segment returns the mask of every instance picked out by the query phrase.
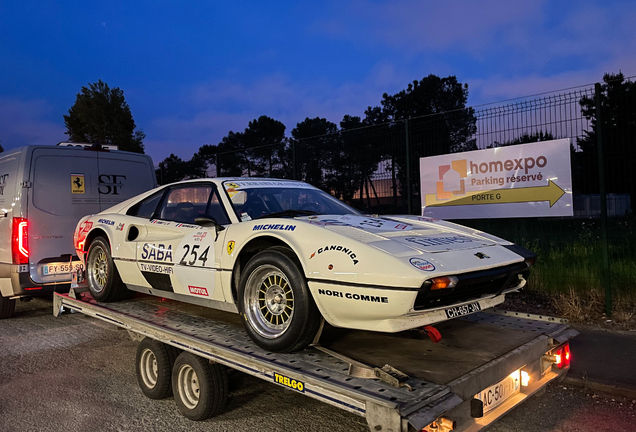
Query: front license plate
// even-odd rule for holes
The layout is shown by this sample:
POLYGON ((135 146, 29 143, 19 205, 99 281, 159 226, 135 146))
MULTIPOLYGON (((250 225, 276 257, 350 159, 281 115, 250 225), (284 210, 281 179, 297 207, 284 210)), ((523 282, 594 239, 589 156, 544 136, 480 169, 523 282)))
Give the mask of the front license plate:
POLYGON ((484 414, 500 405, 509 398, 520 392, 520 370, 517 370, 498 383, 484 390, 477 395, 475 397, 483 402, 484 408, 484 414))
POLYGON ((74 262, 72 269, 70 263, 54 263, 46 264, 42 266, 42 275, 53 275, 66 273, 70 273, 71 271, 75 271, 83 269, 83 264, 80 262, 74 262))
POLYGON ((452 307, 445 310, 447 318, 452 319, 450 318, 455 318, 461 316, 470 314, 482 310, 478 302, 476 302, 460 306, 452 307))

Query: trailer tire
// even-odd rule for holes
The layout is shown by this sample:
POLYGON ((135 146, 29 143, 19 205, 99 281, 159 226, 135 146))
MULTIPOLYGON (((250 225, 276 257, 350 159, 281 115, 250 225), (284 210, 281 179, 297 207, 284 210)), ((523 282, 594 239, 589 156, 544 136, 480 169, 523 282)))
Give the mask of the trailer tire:
POLYGON ((0 296, 0 319, 5 319, 10 317, 13 315, 15 308, 15 299, 11 299, 0 296))
POLYGON ((89 247, 87 258, 87 280, 89 291, 95 300, 101 302, 110 302, 122 300, 132 297, 134 293, 128 290, 122 281, 112 258, 109 242, 105 237, 99 236, 92 241, 89 247))
POLYGON ((175 401, 179 410, 186 418, 196 421, 201 421, 220 414, 225 408, 228 397, 228 376, 226 367, 217 363, 212 364, 206 359, 184 351, 176 359, 172 372, 172 387, 175 401))
POLYGON ((280 248, 269 248, 255 255, 247 264, 242 272, 238 289, 239 311, 244 320, 245 329, 252 340, 263 349, 275 352, 292 352, 304 349, 311 343, 319 330, 321 321, 320 313, 309 290, 307 282, 292 252, 280 248))
POLYGON ((162 343, 150 338, 145 338, 140 343, 137 349, 136 358, 136 372, 138 383, 143 393, 150 399, 163 399, 172 395, 172 388, 171 383, 172 369, 179 352, 175 347, 162 343))

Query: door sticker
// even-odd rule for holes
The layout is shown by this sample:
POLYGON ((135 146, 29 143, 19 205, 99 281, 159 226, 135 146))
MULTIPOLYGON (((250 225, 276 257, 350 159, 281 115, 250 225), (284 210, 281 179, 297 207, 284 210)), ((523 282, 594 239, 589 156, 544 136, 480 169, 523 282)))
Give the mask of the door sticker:
POLYGON ((72 194, 85 194, 85 183, 84 174, 71 174, 71 190, 72 194))
POLYGON ((175 251, 175 265, 173 278, 177 278, 178 284, 182 287, 180 292, 190 295, 209 297, 214 297, 214 283, 215 249, 214 236, 207 230, 200 229, 191 231, 185 235, 175 251))

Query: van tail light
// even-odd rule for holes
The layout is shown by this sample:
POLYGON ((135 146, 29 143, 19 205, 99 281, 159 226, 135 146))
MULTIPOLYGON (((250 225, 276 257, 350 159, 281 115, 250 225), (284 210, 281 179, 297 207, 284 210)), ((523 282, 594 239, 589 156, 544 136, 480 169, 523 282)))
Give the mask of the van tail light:
POLYGON ((558 348, 555 354, 555 365, 560 369, 565 367, 569 367, 571 360, 571 355, 569 345, 568 343, 558 348))
POLYGON ((29 260, 28 235, 28 223, 26 218, 13 217, 12 234, 12 248, 13 264, 28 264, 29 260))

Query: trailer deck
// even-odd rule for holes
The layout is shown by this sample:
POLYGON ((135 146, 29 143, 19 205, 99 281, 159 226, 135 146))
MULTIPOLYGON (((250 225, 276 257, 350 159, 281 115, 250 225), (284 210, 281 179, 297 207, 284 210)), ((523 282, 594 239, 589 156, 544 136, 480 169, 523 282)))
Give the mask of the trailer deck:
POLYGON ((435 344, 417 331, 387 334, 346 330, 326 327, 320 339, 320 346, 289 354, 271 353, 256 346, 243 330, 239 315, 149 296, 140 296, 118 303, 97 303, 86 293, 81 295, 73 290, 68 294, 54 294, 54 312, 56 316, 64 309, 71 309, 127 329, 133 338, 139 340, 148 337, 287 388, 366 418, 369 427, 374 431, 449 430, 449 423, 462 430, 478 430, 489 424, 567 370, 541 369, 541 357, 558 345, 566 342, 577 333, 565 323, 555 319, 482 312, 445 322, 437 326, 443 336, 442 342, 435 344), (527 369, 533 378, 531 384, 480 418, 471 418, 470 403, 476 394, 522 368, 527 369), (387 364, 409 376, 398 380, 367 379, 351 375, 351 363, 368 365, 368 371, 377 371, 387 364), (442 417, 453 420, 442 424, 442 417))

